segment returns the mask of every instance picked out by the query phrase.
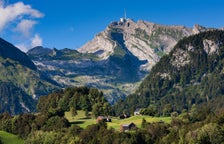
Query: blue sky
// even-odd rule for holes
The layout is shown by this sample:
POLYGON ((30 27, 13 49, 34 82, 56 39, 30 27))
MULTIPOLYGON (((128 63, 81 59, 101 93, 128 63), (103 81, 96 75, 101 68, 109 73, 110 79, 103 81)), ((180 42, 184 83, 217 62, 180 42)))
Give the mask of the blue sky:
POLYGON ((37 45, 42 45, 45 47, 62 49, 63 48, 68 48, 77 49, 91 39, 98 33, 105 29, 107 25, 113 21, 118 21, 120 17, 123 17, 124 9, 125 8, 127 13, 127 17, 136 20, 144 20, 165 25, 184 25, 188 27, 193 27, 194 24, 199 24, 203 26, 219 28, 224 26, 224 7, 223 9, 224 1, 222 0, 106 0, 30 0, 0 0, 0 37, 14 44, 24 51, 26 51, 30 48, 37 45))

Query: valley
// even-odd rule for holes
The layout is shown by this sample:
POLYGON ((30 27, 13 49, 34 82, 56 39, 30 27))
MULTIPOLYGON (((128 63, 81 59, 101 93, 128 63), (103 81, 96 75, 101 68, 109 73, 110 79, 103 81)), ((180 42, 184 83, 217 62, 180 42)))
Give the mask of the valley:
POLYGON ((113 144, 124 143, 179 143, 183 142, 192 143, 220 143, 224 141, 223 114, 223 95, 224 89, 223 85, 224 31, 216 29, 207 29, 198 25, 192 29, 180 26, 163 26, 143 21, 135 22, 129 19, 124 22, 114 22, 109 25, 106 30, 100 33, 91 41, 78 50, 66 49, 52 49, 39 46, 32 49, 25 54, 6 41, 1 40, 0 51, 1 72, 0 81, 1 110, 0 119, 0 143, 13 143, 17 141, 21 143, 77 143, 82 144, 91 143, 109 143, 113 144), (110 118, 111 122, 97 121, 99 116, 110 118), (139 115, 134 117, 134 111, 140 108, 139 115), (7 48, 16 53, 15 57, 8 52, 7 48), (126 119, 119 118, 122 114, 126 119), (11 136, 12 141, 8 140, 11 136))
POLYGON ((224 1, 190 1, 186 0, 180 1, 150 1, 146 0, 132 1, 83 1, 79 0, 59 1, 11 0, 0 0, 0 144, 224 144, 224 26, 223 7, 224 1))

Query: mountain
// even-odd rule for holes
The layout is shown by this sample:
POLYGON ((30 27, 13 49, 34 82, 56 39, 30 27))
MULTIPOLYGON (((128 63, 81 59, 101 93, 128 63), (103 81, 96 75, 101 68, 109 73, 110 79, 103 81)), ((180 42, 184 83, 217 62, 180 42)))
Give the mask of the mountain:
POLYGON ((34 63, 30 59, 27 55, 14 46, 8 42, 0 38, 0 68, 1 66, 0 75, 0 113, 7 111, 12 114, 17 114, 23 112, 28 112, 35 111, 37 98, 42 95, 45 95, 57 88, 58 88, 57 83, 43 75, 39 73, 34 63))
POLYGON ((224 31, 218 30, 213 30, 211 31, 203 32, 196 35, 190 36, 179 41, 171 52, 160 59, 160 60, 152 69, 150 73, 146 78, 141 84, 137 91, 133 94, 127 97, 126 101, 121 101, 115 106, 117 114, 121 113, 125 109, 131 110, 139 107, 146 108, 155 108, 158 114, 163 114, 168 111, 170 112, 175 111, 180 112, 184 110, 189 110, 195 105, 199 105, 206 104, 207 107, 211 107, 214 111, 218 109, 223 108, 224 82, 223 80, 224 76, 224 31))
POLYGON ((36 70, 36 66, 34 64, 25 53, 21 52, 20 50, 16 48, 11 44, 4 40, 0 38, 0 57, 4 59, 11 59, 11 60, 19 62, 19 64, 20 64, 29 68, 33 70, 36 70))
POLYGON ((207 29, 199 25, 195 25, 193 29, 182 26, 166 26, 160 25, 153 23, 140 20, 140 21, 136 22, 130 19, 126 19, 125 21, 112 22, 106 29, 106 30, 96 35, 93 40, 89 42, 79 49, 77 51, 84 53, 93 53, 97 55, 101 59, 108 59, 111 55, 116 54, 117 47, 119 47, 127 53, 131 53, 140 60, 148 61, 140 68, 150 70, 153 65, 158 61, 160 57, 164 55, 169 53, 170 51, 179 40, 184 37, 207 30, 207 29))
POLYGON ((177 42, 184 37, 207 30, 208 29, 198 25, 195 25, 193 29, 182 26, 165 26, 143 21, 136 22, 130 19, 126 19, 122 21, 113 22, 103 31, 96 35, 93 39, 77 50, 72 50, 67 48, 61 50, 38 47, 32 49, 27 53, 36 65, 39 70, 64 86, 93 86, 103 91, 107 99, 110 103, 115 103, 118 99, 123 98, 132 93, 139 85, 139 84, 149 72, 153 65, 164 55, 168 54, 177 42))

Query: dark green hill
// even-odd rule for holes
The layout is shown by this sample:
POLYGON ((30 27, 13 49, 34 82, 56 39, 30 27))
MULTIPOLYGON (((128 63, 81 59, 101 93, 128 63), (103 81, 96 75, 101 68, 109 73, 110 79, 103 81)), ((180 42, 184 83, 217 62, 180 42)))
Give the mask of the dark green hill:
POLYGON ((178 42, 170 54, 163 57, 161 59, 152 69, 151 73, 147 77, 142 83, 136 93, 129 96, 125 101, 121 101, 115 106, 117 114, 121 113, 124 109, 132 111, 136 108, 143 107, 150 107, 156 109, 158 114, 164 114, 169 113, 173 111, 181 112, 182 110, 186 110, 190 109, 193 105, 208 104, 214 109, 218 109, 223 105, 221 100, 224 94, 224 32, 222 31, 215 30, 202 33, 185 38, 178 42))
POLYGON ((16 61, 22 65, 34 70, 36 70, 36 66, 34 64, 25 53, 21 51, 17 48, 8 42, 0 38, 0 57, 3 57, 1 58, 8 59, 6 58, 16 61))
POLYGON ((38 72, 34 64, 25 53, 22 52, 11 44, 0 38, 0 65, 1 69, 0 72, 0 113, 7 111, 12 114, 16 114, 24 112, 31 112, 35 110, 36 101, 39 96, 48 94, 58 87, 56 82, 53 81, 38 72))

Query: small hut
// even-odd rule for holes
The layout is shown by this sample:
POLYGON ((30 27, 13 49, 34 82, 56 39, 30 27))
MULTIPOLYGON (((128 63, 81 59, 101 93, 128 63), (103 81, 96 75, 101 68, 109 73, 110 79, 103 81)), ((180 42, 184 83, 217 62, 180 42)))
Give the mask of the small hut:
POLYGON ((111 119, 108 117, 102 116, 98 116, 96 120, 98 124, 100 121, 105 122, 111 122, 111 119))
POLYGON ((135 117, 137 115, 142 115, 140 114, 141 108, 137 108, 134 112, 135 117))
POLYGON ((135 124, 133 122, 129 124, 124 124, 120 126, 120 131, 123 132, 124 132, 136 129, 137 128, 135 124))

